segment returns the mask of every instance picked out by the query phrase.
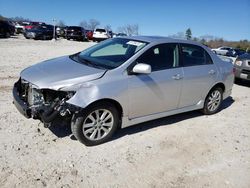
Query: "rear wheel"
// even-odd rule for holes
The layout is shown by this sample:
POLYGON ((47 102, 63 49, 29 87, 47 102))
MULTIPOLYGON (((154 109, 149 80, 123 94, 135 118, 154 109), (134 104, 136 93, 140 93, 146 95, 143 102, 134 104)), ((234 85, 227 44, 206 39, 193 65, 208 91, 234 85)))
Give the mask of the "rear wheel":
POLYGON ((238 78, 235 77, 234 83, 238 84, 242 81, 240 80, 242 79, 238 78))
POLYGON ((11 36, 9 32, 6 32, 5 34, 5 38, 9 38, 11 36))
POLYGON ((109 103, 100 103, 91 106, 86 109, 84 113, 79 113, 74 115, 72 119, 71 125, 71 129, 74 136, 82 143, 86 145, 91 146, 103 143, 110 139, 114 133, 117 129, 119 121, 119 113, 118 111, 113 104, 109 103))
POLYGON ((203 107, 202 112, 206 115, 210 115, 215 113, 218 112, 221 106, 223 98, 223 90, 219 87, 217 87, 211 90, 206 98, 204 105, 204 109, 203 107))

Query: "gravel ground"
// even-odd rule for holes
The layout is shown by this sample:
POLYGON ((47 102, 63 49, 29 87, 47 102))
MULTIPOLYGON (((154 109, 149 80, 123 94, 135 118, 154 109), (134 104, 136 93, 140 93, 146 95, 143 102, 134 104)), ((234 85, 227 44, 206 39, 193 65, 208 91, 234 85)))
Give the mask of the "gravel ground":
POLYGON ((56 42, 27 40, 21 37, 17 37, 9 39, 0 39, 0 187, 137 187, 233 187, 250 188, 250 182, 250 83, 235 84, 233 90, 232 97, 224 101, 222 110, 217 114, 210 116, 205 116, 196 111, 164 118, 120 130, 110 142, 94 147, 87 147, 81 144, 72 137, 69 128, 64 126, 47 129, 38 121, 25 118, 13 107, 11 89, 13 84, 18 78, 20 71, 26 67, 40 61, 55 57, 75 53, 95 43, 80 42, 61 40, 56 42))

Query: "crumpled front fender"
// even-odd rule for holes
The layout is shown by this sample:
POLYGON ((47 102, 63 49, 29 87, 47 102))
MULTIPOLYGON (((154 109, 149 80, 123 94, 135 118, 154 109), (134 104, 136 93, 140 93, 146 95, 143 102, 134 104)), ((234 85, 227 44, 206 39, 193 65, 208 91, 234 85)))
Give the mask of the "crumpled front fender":
MULTIPOLYGON (((80 86, 79 87, 76 92, 74 96, 67 101, 67 103, 83 108, 85 108, 92 103, 99 100, 105 99, 109 99, 113 100, 117 102, 122 106, 123 110, 123 115, 127 115, 128 103, 128 89, 127 82, 124 80, 117 81, 117 79, 113 85, 110 81, 105 83, 101 83, 96 84, 92 83, 87 83, 80 86)), ((100 82, 100 80, 97 81, 100 82)))

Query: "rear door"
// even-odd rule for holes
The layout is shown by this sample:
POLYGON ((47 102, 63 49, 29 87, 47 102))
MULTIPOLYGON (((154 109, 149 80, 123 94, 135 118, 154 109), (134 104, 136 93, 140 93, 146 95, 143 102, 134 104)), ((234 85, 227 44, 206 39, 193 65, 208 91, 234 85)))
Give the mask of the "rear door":
POLYGON ((180 44, 181 53, 181 57, 184 75, 182 91, 180 101, 179 108, 195 105, 201 100, 204 100, 205 95, 206 95, 208 90, 212 87, 216 80, 218 72, 216 67, 213 63, 211 58, 207 52, 203 48, 199 46, 188 44, 180 44))
POLYGON ((129 118, 131 119, 136 118, 167 111, 172 110, 177 108, 179 100, 182 82, 183 73, 181 67, 179 67, 179 55, 178 44, 170 44, 165 44, 157 45, 148 50, 137 59, 135 63, 143 63, 151 65, 152 72, 149 74, 136 74, 128 76, 129 98, 129 118))

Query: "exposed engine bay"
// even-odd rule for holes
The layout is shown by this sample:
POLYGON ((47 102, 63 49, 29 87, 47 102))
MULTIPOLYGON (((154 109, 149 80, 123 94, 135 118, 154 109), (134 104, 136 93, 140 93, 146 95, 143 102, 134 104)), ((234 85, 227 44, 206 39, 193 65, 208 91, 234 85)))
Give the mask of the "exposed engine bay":
POLYGON ((57 91, 49 89, 40 89, 34 85, 20 78, 15 84, 13 92, 14 96, 18 95, 20 100, 24 102, 22 104, 26 106, 25 110, 24 115, 29 118, 37 119, 41 120, 44 124, 46 126, 50 126, 50 123, 54 121, 57 117, 71 118, 74 112, 78 110, 80 108, 67 103, 66 101, 71 98, 74 94, 74 92, 57 91))

